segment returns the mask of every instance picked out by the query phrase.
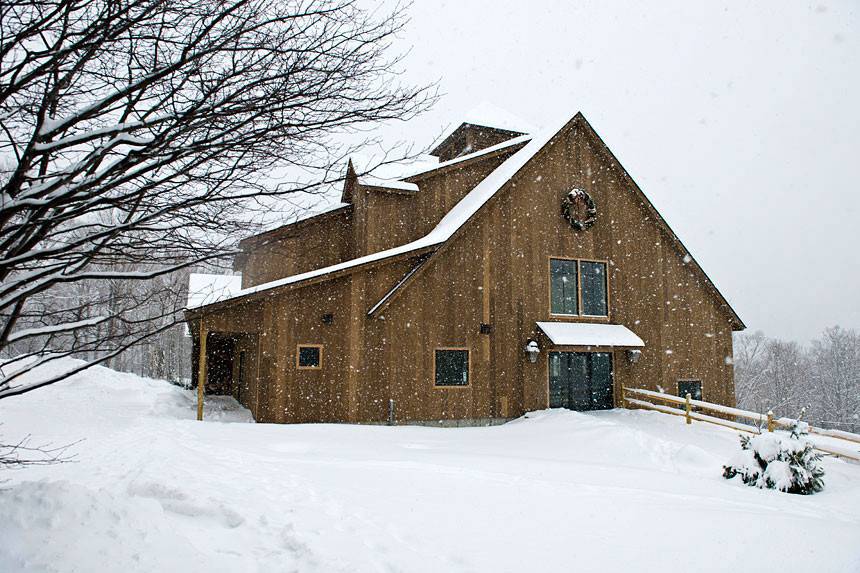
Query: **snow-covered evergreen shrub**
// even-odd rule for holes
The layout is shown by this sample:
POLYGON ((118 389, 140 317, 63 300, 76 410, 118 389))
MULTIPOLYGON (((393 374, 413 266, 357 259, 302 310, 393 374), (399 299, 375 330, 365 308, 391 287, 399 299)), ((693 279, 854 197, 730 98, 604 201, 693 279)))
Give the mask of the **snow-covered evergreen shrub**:
POLYGON ((753 436, 740 436, 741 450, 727 465, 723 466, 723 475, 727 480, 739 476, 744 483, 753 487, 775 489, 786 492, 806 495, 821 491, 824 486, 824 472, 821 462, 821 455, 814 450, 812 444, 806 437, 808 433, 808 424, 799 421, 788 434, 781 432, 765 433, 753 436))

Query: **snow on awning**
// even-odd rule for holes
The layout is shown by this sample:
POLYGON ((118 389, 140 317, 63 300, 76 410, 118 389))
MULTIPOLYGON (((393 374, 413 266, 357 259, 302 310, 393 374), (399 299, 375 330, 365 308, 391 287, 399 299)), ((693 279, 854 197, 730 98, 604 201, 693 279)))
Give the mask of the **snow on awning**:
POLYGON ((554 345, 565 346, 613 347, 644 347, 644 341, 624 325, 589 323, 558 322, 536 322, 537 326, 542 330, 554 345))

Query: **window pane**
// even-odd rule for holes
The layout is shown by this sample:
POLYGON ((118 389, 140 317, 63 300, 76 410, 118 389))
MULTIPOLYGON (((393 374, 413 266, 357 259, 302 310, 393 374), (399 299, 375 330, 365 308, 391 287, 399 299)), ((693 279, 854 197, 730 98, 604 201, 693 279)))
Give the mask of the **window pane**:
POLYGON ((691 393, 691 399, 696 400, 702 400, 702 382, 697 380, 689 380, 685 381, 679 381, 678 383, 679 397, 685 398, 687 393, 691 393))
POLYGON ((316 368, 320 367, 320 348, 311 346, 299 346, 299 355, 298 364, 300 368, 316 368))
POLYGON ((467 350, 435 350, 435 384, 438 386, 463 386, 468 385, 468 362, 469 354, 467 350))
POLYGON ((569 260, 551 259, 550 267, 551 293, 551 312, 554 314, 578 314, 577 291, 577 262, 569 260))
POLYGON ((567 354, 563 354, 558 352, 551 352, 549 355, 549 408, 558 408, 567 407, 569 399, 568 395, 569 393, 567 358, 567 354))
POLYGON ((606 265, 603 263, 581 261, 582 283, 582 292, 583 314, 594 316, 607 316, 606 279, 606 265))
POLYGON ((613 389, 612 356, 610 353, 591 353, 591 371, 592 409, 609 409, 613 407, 613 389))

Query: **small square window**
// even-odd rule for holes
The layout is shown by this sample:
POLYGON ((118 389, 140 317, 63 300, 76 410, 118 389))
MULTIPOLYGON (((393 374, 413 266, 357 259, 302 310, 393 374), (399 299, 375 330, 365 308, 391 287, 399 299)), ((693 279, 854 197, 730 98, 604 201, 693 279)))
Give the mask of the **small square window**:
POLYGON ((437 349, 435 352, 435 386, 468 386, 469 382, 469 351, 466 349, 437 349))
POLYGON ((322 365, 322 345, 298 345, 297 352, 297 368, 302 369, 321 369, 322 365))
POLYGON ((702 400, 702 382, 699 380, 678 380, 678 396, 685 399, 687 392, 691 395, 691 400, 702 400))

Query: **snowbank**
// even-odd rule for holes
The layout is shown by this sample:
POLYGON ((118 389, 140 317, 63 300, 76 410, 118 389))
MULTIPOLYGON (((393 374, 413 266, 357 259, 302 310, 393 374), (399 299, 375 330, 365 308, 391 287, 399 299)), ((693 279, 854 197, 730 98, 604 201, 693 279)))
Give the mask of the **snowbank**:
POLYGON ((814 496, 791 496, 732 483, 721 478, 721 466, 737 449, 737 433, 703 424, 685 425, 681 418, 640 411, 613 411, 585 414, 554 410, 534 413, 501 427, 452 429, 408 427, 226 423, 249 419, 246 412, 229 399, 206 402, 220 411, 220 421, 193 421, 193 394, 170 384, 96 368, 59 385, 0 402, 0 434, 9 441, 30 433, 40 442, 66 443, 83 439, 75 448, 77 463, 2 472, 4 491, 0 492, 0 571, 122 571, 572 571, 670 571, 691 562, 698 571, 769 570, 790 562, 792 570, 857 571, 860 563, 860 466, 826 458, 827 490, 814 496))

